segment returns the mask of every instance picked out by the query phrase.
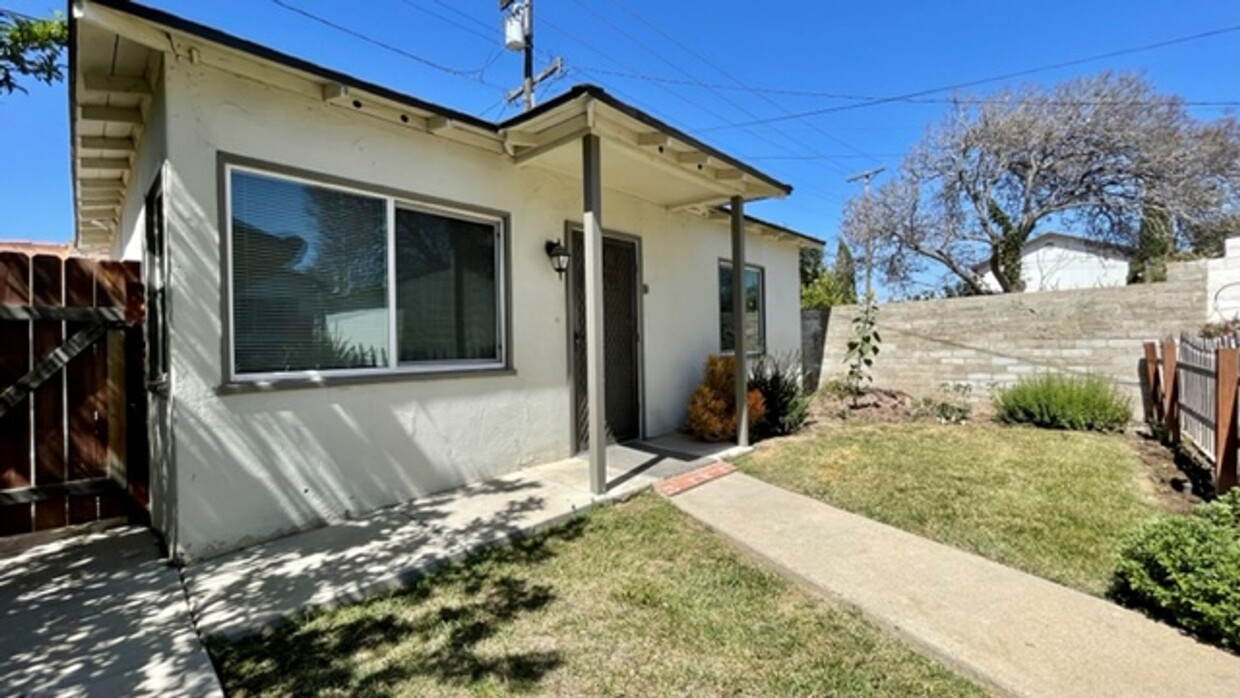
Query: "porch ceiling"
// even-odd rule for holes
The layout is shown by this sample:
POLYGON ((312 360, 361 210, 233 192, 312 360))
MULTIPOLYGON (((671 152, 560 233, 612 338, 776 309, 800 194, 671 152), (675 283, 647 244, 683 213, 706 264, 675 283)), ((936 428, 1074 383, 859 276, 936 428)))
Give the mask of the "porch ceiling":
POLYGON ((158 53, 100 27, 84 23, 76 23, 70 59, 72 150, 76 238, 78 247, 86 252, 106 252, 114 242, 122 207, 131 179, 136 147, 150 108, 151 86, 158 69, 158 53))
POLYGON ((576 179, 582 176, 581 136, 590 133, 600 136, 602 185, 675 210, 693 210, 704 213, 738 195, 747 200, 785 197, 791 188, 650 117, 625 106, 594 87, 578 87, 553 103, 501 125, 500 132, 508 152, 519 165, 547 169, 576 179))

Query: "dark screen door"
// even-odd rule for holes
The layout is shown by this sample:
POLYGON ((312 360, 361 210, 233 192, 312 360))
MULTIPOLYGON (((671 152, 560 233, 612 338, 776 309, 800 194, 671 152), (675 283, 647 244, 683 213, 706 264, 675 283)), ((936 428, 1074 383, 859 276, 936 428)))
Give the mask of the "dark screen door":
MULTIPOLYGON (((640 321, 639 310, 638 249, 635 241, 604 236, 602 257, 604 301, 604 348, 606 419, 610 441, 624 441, 639 438, 641 434, 640 389, 640 321)), ((578 448, 584 448, 588 442, 588 399, 586 379, 584 288, 583 235, 581 231, 574 231, 571 243, 571 285, 573 316, 572 330, 574 365, 574 419, 578 448)))

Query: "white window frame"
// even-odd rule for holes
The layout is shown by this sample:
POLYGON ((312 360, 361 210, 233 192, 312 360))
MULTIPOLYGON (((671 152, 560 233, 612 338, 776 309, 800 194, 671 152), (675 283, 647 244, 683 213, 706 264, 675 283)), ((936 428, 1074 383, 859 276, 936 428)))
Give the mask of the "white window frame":
POLYGON ((223 220, 225 236, 223 247, 227 294, 226 342, 228 354, 227 381, 235 383, 267 383, 285 380, 318 381, 334 378, 416 375, 500 370, 508 367, 507 317, 508 299, 506 256, 507 234, 505 218, 462 206, 424 201, 410 195, 397 195, 381 191, 346 185, 255 166, 225 162, 223 169, 223 220), (240 172, 343 192, 373 199, 384 199, 386 211, 387 268, 386 291, 388 322, 388 361, 386 366, 317 370, 296 370, 273 372, 240 372, 237 367, 233 249, 233 172, 240 172), (497 357, 493 359, 399 362, 399 339, 397 335, 396 288, 395 220, 397 207, 491 225, 495 232, 495 280, 497 357))
MULTIPOLYGON (((746 349, 746 356, 755 356, 765 354, 767 349, 766 298, 766 274, 764 266, 752 263, 745 263, 745 271, 752 270, 757 271, 759 275, 759 335, 762 346, 746 349)), ((720 258, 716 268, 716 293, 718 296, 719 272, 724 266, 734 270, 734 265, 730 259, 720 258)), ((735 348, 724 350, 722 342, 722 335, 720 335, 720 354, 725 355, 735 354, 735 348)), ((717 327, 721 327, 722 313, 722 307, 718 307, 717 312, 717 327)), ((744 285, 744 272, 740 282, 744 285)))

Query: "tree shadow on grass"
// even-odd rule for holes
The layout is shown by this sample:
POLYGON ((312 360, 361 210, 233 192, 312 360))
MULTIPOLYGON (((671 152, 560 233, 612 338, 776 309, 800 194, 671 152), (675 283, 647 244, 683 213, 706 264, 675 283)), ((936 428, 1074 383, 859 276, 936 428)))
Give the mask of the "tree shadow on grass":
POLYGON ((580 537, 588 523, 579 518, 550 533, 518 539, 507 545, 478 553, 444 567, 414 582, 408 589, 351 607, 304 613, 265 634, 231 645, 221 639, 210 640, 210 647, 228 691, 235 695, 312 694, 335 689, 352 695, 389 696, 405 682, 422 676, 449 686, 467 686, 491 680, 515 691, 533 690, 546 675, 564 663, 560 651, 522 651, 498 654, 480 649, 480 645, 525 615, 543 609, 558 598, 552 586, 530 580, 532 570, 554 557, 556 544, 580 537))

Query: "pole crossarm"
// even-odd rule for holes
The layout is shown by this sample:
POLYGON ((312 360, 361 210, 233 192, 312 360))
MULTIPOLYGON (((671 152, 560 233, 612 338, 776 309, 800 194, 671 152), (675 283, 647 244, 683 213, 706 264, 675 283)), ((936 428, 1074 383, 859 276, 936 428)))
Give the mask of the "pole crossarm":
MULTIPOLYGON (((522 24, 523 39, 518 48, 523 52, 523 78, 522 85, 506 93, 504 102, 511 103, 521 98, 523 105, 523 111, 530 111, 535 105, 535 86, 563 71, 563 60, 557 57, 537 75, 534 74, 534 35, 533 0, 524 0, 518 4, 515 0, 501 0, 499 4, 501 12, 511 13, 509 19, 519 18, 522 24)), ((511 48, 518 49, 514 44, 511 48)))
MULTIPOLYGON (((865 241, 864 259, 865 263, 865 289, 867 300, 873 294, 872 280, 873 276, 873 239, 868 235, 865 241)), ((857 181, 862 181, 864 186, 863 201, 868 208, 869 203, 870 185, 873 178, 885 171, 886 166, 881 166, 848 177, 844 180, 848 183, 853 183, 857 181)))

